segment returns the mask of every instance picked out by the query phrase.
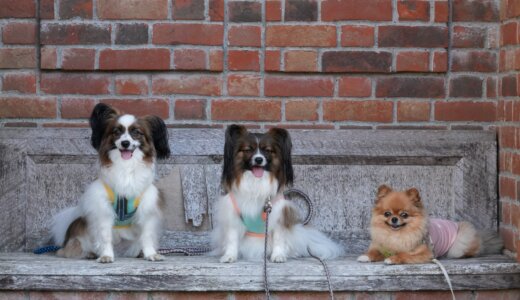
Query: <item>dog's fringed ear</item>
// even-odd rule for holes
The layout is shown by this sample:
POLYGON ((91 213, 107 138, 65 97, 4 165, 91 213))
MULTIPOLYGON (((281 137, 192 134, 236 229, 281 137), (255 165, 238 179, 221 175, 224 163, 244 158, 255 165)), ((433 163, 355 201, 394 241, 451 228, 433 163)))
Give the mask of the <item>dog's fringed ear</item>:
POLYGON ((156 153, 158 159, 164 159, 170 157, 170 150, 168 140, 168 131, 166 126, 164 122, 160 117, 156 116, 147 116, 144 118, 148 123, 150 128, 154 146, 156 153))
POLYGON ((423 205, 422 204, 421 198, 419 192, 416 188, 411 188, 405 191, 406 195, 410 197, 410 198, 414 203, 416 207, 422 208, 423 205))
POLYGON ((280 128, 272 128, 268 132, 276 141, 279 145, 281 149, 282 160, 283 168, 283 174, 285 181, 283 184, 288 185, 292 185, 294 179, 294 175, 292 163, 292 158, 291 154, 292 148, 292 143, 290 135, 288 131, 284 129, 280 128))
POLYGON ((103 136, 104 136, 108 123, 109 119, 116 117, 118 113, 114 108, 102 103, 98 103, 94 108, 91 114, 89 121, 91 129, 92 129, 91 144, 96 150, 99 150, 103 136))
POLYGON ((247 130, 244 126, 233 124, 227 127, 225 134, 224 157, 224 163, 223 167, 222 180, 226 188, 230 188, 235 175, 233 174, 234 170, 233 166, 234 164, 234 159, 236 143, 238 138, 246 134, 247 134, 247 130))
POLYGON ((384 184, 378 187, 377 195, 377 199, 376 202, 377 202, 391 192, 392 192, 392 188, 384 184))

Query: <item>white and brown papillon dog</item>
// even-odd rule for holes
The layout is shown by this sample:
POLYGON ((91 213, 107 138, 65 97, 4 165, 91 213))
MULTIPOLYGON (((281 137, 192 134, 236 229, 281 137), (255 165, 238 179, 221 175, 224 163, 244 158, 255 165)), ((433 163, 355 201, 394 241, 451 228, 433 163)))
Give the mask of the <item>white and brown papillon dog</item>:
POLYGON ((264 134, 252 133, 242 126, 230 125, 226 131, 222 182, 226 194, 219 199, 217 206, 215 229, 212 238, 215 255, 219 255, 221 262, 231 263, 236 261, 240 256, 248 260, 257 260, 263 258, 264 246, 265 219, 264 206, 269 200, 272 205, 272 210, 268 217, 268 247, 267 254, 272 262, 284 262, 289 258, 309 256, 309 252, 323 259, 335 258, 342 253, 342 249, 322 233, 300 223, 297 209, 294 204, 284 198, 283 193, 285 188, 293 183, 293 169, 291 159, 291 151, 292 145, 289 133, 285 129, 273 128, 264 134))
POLYGON ((78 206, 63 210, 54 217, 51 231, 55 243, 63 247, 57 252, 59 256, 79 258, 96 258, 99 263, 109 263, 114 261, 114 246, 124 239, 130 243, 124 254, 126 256, 137 257, 141 252, 144 258, 151 261, 162 260, 162 256, 156 252, 161 224, 163 201, 159 191, 154 184, 156 158, 167 158, 170 153, 167 130, 164 123, 159 117, 151 116, 140 118, 127 114, 121 114, 109 106, 101 103, 96 105, 90 118, 90 125, 92 129, 91 144, 98 151, 100 164, 99 178, 90 184, 82 195, 78 206))

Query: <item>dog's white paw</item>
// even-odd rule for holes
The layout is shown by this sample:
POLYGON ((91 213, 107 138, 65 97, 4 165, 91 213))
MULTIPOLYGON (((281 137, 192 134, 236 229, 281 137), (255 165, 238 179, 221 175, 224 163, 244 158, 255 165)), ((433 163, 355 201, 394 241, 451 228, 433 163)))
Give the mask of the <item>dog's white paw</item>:
POLYGON ((370 258, 366 255, 362 255, 358 257, 357 260, 359 262, 370 262, 370 258))
POLYGON ((223 255, 220 259, 220 262, 223 263, 231 263, 236 262, 237 258, 237 256, 228 254, 223 255))
POLYGON ((285 255, 279 254, 272 254, 271 257, 271 262, 278 263, 283 263, 287 261, 287 257, 285 255))
POLYGON ((99 257, 96 261, 100 263, 112 263, 114 261, 114 257, 113 256, 109 256, 105 255, 100 257, 99 257))
POLYGON ((160 254, 156 253, 157 254, 153 254, 146 257, 145 259, 149 261, 162 261, 164 260, 164 256, 160 254))
POLYGON ((384 263, 388 265, 392 265, 396 263, 394 262, 393 262, 391 258, 386 258, 384 261, 384 263))

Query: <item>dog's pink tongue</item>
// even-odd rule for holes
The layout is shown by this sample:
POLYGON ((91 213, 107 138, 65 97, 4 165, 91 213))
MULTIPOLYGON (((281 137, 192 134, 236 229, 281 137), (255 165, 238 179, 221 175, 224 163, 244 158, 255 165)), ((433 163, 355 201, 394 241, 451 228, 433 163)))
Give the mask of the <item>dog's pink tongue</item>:
POLYGON ((132 151, 126 150, 121 150, 121 155, 124 160, 128 160, 132 158, 132 151))
POLYGON ((262 167, 253 167, 252 170, 253 175, 258 178, 261 178, 263 176, 264 170, 262 167))

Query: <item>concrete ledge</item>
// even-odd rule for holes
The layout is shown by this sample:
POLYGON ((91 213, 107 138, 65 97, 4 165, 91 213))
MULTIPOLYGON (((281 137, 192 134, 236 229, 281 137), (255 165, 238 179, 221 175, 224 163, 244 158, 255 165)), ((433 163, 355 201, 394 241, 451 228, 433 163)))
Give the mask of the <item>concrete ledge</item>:
MULTIPOLYGON (((75 260, 58 258, 52 255, 35 255, 27 253, 2 253, 0 257, 0 290, 79 291, 263 291, 262 262, 240 262, 232 264, 220 264, 215 257, 200 257, 168 256, 164 262, 148 262, 141 259, 119 258, 112 264, 102 264, 87 260, 75 260)), ((448 286, 438 267, 433 264, 388 266, 381 263, 365 264, 356 262, 353 255, 344 258, 328 262, 334 291, 388 291, 411 290, 415 291, 430 290, 447 290, 448 286)), ((455 290, 479 290, 516 289, 520 288, 520 264, 504 256, 489 256, 476 259, 442 260, 450 276, 455 290)), ((326 279, 321 265, 316 259, 305 259, 291 260, 284 264, 269 263, 268 268, 271 291, 327 291, 326 279)))

